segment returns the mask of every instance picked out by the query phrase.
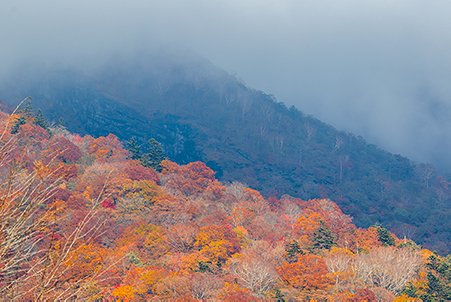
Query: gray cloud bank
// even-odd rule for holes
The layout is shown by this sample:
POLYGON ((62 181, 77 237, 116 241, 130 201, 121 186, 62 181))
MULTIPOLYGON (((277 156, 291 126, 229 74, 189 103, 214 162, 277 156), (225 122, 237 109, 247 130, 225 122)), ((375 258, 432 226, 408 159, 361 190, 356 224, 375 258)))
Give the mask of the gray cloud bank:
POLYGON ((117 53, 135 53, 138 49, 159 48, 186 49, 201 54, 216 64, 237 75, 251 86, 273 94, 279 99, 340 128, 361 135, 393 152, 403 154, 419 161, 432 162, 451 170, 451 1, 447 0, 180 0, 130 0, 126 1, 12 0, 0 3, 0 53, 1 75, 5 76, 16 63, 39 61, 48 64, 76 64, 80 66, 90 66, 117 53))

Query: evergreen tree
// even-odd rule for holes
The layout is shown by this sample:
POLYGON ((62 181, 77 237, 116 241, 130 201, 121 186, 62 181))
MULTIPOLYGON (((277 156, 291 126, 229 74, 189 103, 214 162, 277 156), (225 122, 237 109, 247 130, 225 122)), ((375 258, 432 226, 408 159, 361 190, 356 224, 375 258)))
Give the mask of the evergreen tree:
POLYGON ((39 126, 48 131, 49 131, 49 123, 43 114, 41 110, 38 110, 34 118, 34 124, 38 125, 39 126))
POLYGON ((301 254, 302 256, 303 252, 299 246, 298 242, 293 240, 285 246, 285 249, 287 253, 287 260, 289 263, 293 263, 297 261, 298 259, 298 255, 301 254))
POLYGON ((434 298, 439 299, 445 296, 445 294, 443 286, 439 279, 433 273, 429 272, 428 271, 427 278, 428 284, 428 288, 427 292, 429 295, 428 299, 429 298, 434 298))
POLYGON ((131 156, 131 159, 138 160, 141 158, 141 147, 135 137, 132 137, 126 144, 126 149, 130 152, 131 156))
POLYGON ((63 127, 65 126, 65 122, 63 118, 61 117, 59 117, 56 123, 59 127, 63 127))
POLYGON ((275 287, 274 292, 273 298, 274 298, 276 302, 285 302, 284 296, 280 290, 281 289, 276 288, 275 287))
POLYGON ((31 103, 32 98, 31 97, 27 97, 22 103, 19 108, 18 107, 17 113, 26 119, 33 117, 34 117, 34 115, 32 105, 32 101, 31 103))
POLYGON ((378 238, 381 243, 386 246, 393 246, 395 245, 395 241, 393 237, 389 231, 385 228, 380 225, 376 225, 376 226, 378 233, 378 238))
POLYGON ((437 272, 438 272, 445 278, 450 281, 451 281, 451 255, 447 255, 439 265, 437 268, 437 272))
POLYGON ((404 290, 403 293, 407 294, 409 297, 420 298, 424 301, 451 301, 451 284, 450 280, 451 275, 450 266, 450 256, 440 258, 435 255, 431 255, 428 259, 426 266, 428 270, 427 275, 427 287, 425 291, 423 288, 416 288, 413 283, 409 283, 404 290))
POLYGON ((325 224, 322 220, 319 227, 314 233, 313 244, 313 248, 316 249, 329 249, 333 246, 335 245, 335 240, 330 230, 325 224))
POLYGON ((161 165, 160 165, 163 160, 167 158, 163 148, 162 144, 153 138, 148 141, 149 147, 149 151, 141 156, 140 160, 143 166, 155 168, 154 169, 157 171, 161 171, 161 165))
POLYGON ((439 266, 438 259, 435 255, 431 255, 428 259, 428 261, 426 265, 429 269, 433 270, 437 270, 439 266))
POLYGON ((431 301, 451 301, 451 256, 449 255, 441 260, 436 256, 432 255, 429 259, 427 266, 431 271, 427 274, 428 285, 427 296, 422 300, 431 301))
POLYGON ((163 148, 162 144, 153 138, 148 141, 147 152, 143 153, 142 149, 135 137, 132 137, 126 144, 126 148, 130 153, 132 159, 139 160, 143 166, 150 167, 158 171, 161 171, 161 167, 160 165, 163 160, 167 158, 163 148))
POLYGON ((26 119, 23 117, 19 117, 15 122, 11 129, 11 134, 16 134, 18 131, 21 125, 24 125, 26 123, 26 119))
POLYGON ((20 126, 28 122, 31 122, 36 125, 44 129, 50 134, 50 124, 40 109, 35 113, 32 106, 31 97, 27 97, 22 103, 18 109, 17 112, 20 116, 16 121, 12 128, 11 133, 14 134, 18 132, 20 126))

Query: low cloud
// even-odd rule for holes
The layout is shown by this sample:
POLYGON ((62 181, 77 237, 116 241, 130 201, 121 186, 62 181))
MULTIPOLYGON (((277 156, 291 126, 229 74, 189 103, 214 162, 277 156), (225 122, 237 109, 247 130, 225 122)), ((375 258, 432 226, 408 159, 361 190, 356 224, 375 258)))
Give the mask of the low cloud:
POLYGON ((0 51, 1 76, 6 76, 13 66, 38 61, 45 64, 75 64, 82 67, 99 63, 118 53, 133 53, 145 49, 182 49, 198 53, 241 78, 249 85, 275 95, 278 99, 316 116, 337 127, 361 135, 393 152, 403 154, 420 161, 433 162, 451 171, 451 71, 451 2, 446 0, 342 0, 185 0, 78 1, 60 0, 18 0, 0 4, 0 37, 2 44, 0 51))

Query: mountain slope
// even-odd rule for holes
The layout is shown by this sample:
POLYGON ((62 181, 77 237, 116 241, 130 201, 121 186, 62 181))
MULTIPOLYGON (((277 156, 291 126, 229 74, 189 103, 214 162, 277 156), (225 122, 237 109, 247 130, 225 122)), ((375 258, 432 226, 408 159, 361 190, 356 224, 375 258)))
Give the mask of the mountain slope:
POLYGON ((421 248, 413 241, 398 238, 383 227, 357 228, 335 203, 327 199, 303 200, 286 195, 279 199, 263 197, 259 192, 237 183, 224 184, 215 179, 214 172, 201 162, 180 165, 168 160, 159 161, 162 169, 158 172, 133 159, 114 135, 96 138, 74 134, 60 127, 48 127, 40 116, 25 110, 11 116, 0 112, 0 226, 0 301, 269 301, 273 300, 302 301, 414 301, 450 300, 448 268, 451 264, 451 259, 421 248))
POLYGON ((134 135, 142 142, 153 136, 163 143, 170 157, 180 163, 201 159, 217 171, 217 176, 224 181, 239 180, 269 196, 287 193, 304 199, 327 197, 334 199, 346 213, 352 215, 357 225, 366 226, 379 222, 389 227, 400 236, 407 236, 441 251, 449 251, 450 233, 450 193, 447 180, 439 177, 430 166, 416 164, 401 156, 389 153, 367 143, 361 138, 339 131, 293 108, 288 108, 267 94, 249 88, 232 76, 200 59, 158 56, 152 56, 133 60, 118 59, 95 71, 85 74, 69 71, 60 71, 37 77, 30 73, 32 80, 15 81, 1 90, 0 98, 11 101, 26 95, 33 95, 36 108, 40 106, 51 119, 62 117, 70 130, 95 135, 103 135, 111 131, 125 141, 134 135))

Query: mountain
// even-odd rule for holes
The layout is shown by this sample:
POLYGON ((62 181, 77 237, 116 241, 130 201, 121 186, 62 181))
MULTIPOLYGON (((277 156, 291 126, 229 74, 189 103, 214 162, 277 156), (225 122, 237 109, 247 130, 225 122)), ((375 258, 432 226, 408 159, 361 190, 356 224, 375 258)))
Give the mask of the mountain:
POLYGON ((163 144, 169 158, 181 164, 200 159, 216 171, 217 178, 226 182, 239 181, 262 192, 266 196, 279 196, 284 193, 307 200, 326 197, 335 200, 346 214, 351 215, 358 226, 366 227, 378 223, 385 225, 401 237, 406 236, 441 252, 450 251, 450 212, 451 193, 448 188, 449 180, 437 174, 432 166, 413 162, 402 156, 390 153, 368 143, 362 138, 338 130, 292 107, 288 108, 272 96, 248 87, 242 82, 201 58, 158 55, 151 55, 132 58, 117 58, 101 66, 85 72, 69 69, 18 72, 0 86, 0 98, 12 103, 28 95, 33 96, 34 107, 42 109, 51 120, 62 118, 68 129, 75 132, 97 136, 112 132, 125 141, 135 136, 142 145, 148 139, 154 137, 163 144))
POLYGON ((281 199, 263 197, 259 192, 238 183, 224 184, 215 179, 215 173, 201 161, 180 165, 168 160, 159 160, 161 172, 142 165, 140 161, 133 159, 115 135, 96 138, 74 134, 60 127, 50 127, 39 115, 25 109, 11 116, 0 111, 0 267, 0 301, 301 301, 448 301, 451 297, 449 270, 451 259, 422 248, 413 241, 399 238, 383 227, 357 228, 332 200, 325 199, 303 200, 285 195, 281 199))

